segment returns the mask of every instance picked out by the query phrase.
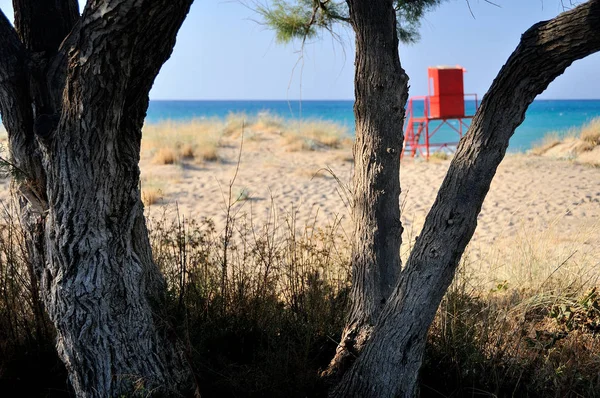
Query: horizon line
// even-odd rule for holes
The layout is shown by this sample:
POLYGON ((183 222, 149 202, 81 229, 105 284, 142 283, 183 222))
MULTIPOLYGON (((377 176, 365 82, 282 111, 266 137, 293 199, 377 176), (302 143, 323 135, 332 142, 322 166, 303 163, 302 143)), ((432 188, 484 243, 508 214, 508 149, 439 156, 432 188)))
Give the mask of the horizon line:
MULTIPOLYGON (((270 101, 291 102, 314 101, 355 101, 355 99, 320 99, 316 98, 306 99, 241 99, 237 98, 229 99, 181 99, 155 98, 151 98, 150 101, 171 101, 175 102, 177 101, 182 102, 186 101, 193 102, 207 101, 216 102, 235 101, 246 102, 270 101)), ((541 98, 540 99, 536 99, 533 101, 600 101, 600 98, 541 98)), ((478 96, 480 103, 483 96, 478 96)), ((468 99, 466 101, 474 101, 468 99)))

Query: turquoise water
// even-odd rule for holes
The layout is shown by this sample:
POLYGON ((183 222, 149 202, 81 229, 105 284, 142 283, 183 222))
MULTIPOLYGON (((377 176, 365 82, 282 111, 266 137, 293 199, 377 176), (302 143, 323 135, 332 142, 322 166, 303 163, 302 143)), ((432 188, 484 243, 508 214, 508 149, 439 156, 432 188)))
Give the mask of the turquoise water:
MULTIPOLYGON (((180 121, 190 120, 196 118, 224 118, 230 113, 243 113, 252 116, 265 112, 288 119, 313 118, 333 121, 347 126, 351 132, 354 128, 353 101, 324 101, 318 100, 288 101, 283 100, 271 101, 156 101, 151 101, 147 116, 146 121, 152 123, 170 119, 180 121)), ((529 108, 524 122, 517 130, 511 140, 509 150, 514 151, 521 151, 529 149, 534 143, 542 139, 545 134, 552 131, 566 131, 571 128, 577 128, 595 117, 600 117, 600 100, 537 100, 529 108)), ((437 141, 456 141, 457 136, 450 128, 444 127, 436 136, 437 141)), ((474 101, 467 101, 466 106, 467 113, 474 112, 475 106, 474 101)), ((415 114, 422 113, 422 103, 415 102, 415 114)))

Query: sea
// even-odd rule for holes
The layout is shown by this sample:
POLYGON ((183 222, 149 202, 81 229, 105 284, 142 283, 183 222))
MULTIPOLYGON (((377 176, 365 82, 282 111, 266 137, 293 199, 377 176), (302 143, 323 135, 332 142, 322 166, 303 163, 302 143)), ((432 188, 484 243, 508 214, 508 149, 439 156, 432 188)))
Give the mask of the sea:
MULTIPOLYGON (((151 100, 145 123, 157 123, 168 120, 184 122, 196 119, 224 119, 230 114, 245 114, 249 119, 262 114, 274 115, 288 120, 314 119, 334 122, 346 126, 350 134, 354 134, 353 100, 222 100, 218 101, 210 100, 151 100)), ((536 100, 529 107, 524 121, 517 129, 510 142, 509 151, 513 152, 526 151, 541 141, 549 133, 567 134, 571 129, 578 129, 591 120, 600 116, 600 100, 536 100)), ((433 137, 434 142, 450 142, 457 141, 458 134, 450 127, 443 125, 433 137)), ((413 101, 413 111, 414 115, 423 115, 423 101, 413 101)), ((466 114, 473 114, 477 103, 473 100, 465 103, 466 114)), ((457 127, 459 122, 455 120, 449 122, 457 127)), ((430 128, 437 127, 433 121, 430 128)), ((468 119, 464 121, 468 124, 468 119)))

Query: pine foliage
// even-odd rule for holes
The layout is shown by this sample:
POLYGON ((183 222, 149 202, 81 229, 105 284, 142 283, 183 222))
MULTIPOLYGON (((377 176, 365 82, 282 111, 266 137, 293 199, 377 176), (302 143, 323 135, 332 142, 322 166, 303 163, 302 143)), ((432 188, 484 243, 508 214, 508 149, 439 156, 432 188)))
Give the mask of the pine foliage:
POLYGON ((396 0, 397 28, 399 40, 404 43, 416 43, 420 38, 419 29, 421 25, 421 21, 425 14, 426 13, 432 10, 446 0, 396 0))
MULTIPOLYGON (((317 37, 323 30, 331 32, 335 23, 350 23, 346 1, 318 0, 272 0, 256 7, 257 12, 262 16, 264 24, 275 32, 277 41, 281 43, 287 43, 295 39, 304 39, 317 37)), ((395 6, 397 17, 397 28, 399 40, 405 43, 414 43, 420 38, 419 31, 421 20, 426 12, 432 10, 446 0, 395 0, 395 6)))
POLYGON ((311 0, 272 0, 270 4, 257 6, 257 11, 263 17, 265 25, 275 31, 277 41, 281 43, 287 43, 296 38, 304 39, 316 37, 320 30, 331 30, 332 25, 338 22, 347 20, 347 8, 344 2, 338 2, 311 0))

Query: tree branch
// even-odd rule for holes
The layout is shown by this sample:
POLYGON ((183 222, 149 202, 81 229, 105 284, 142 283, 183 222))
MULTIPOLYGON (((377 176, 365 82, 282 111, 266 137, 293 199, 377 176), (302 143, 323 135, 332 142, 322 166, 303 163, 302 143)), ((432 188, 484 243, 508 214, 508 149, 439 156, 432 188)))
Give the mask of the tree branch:
MULTIPOLYGON (((25 73, 26 52, 18 37, 17 33, 0 9, 0 114, 9 136, 10 140, 18 144, 13 151, 13 156, 20 158, 26 155, 26 143, 33 139, 33 122, 28 90, 28 85, 25 73)), ((15 159, 18 164, 24 159, 15 159)))
POLYGON ((496 78, 476 114, 466 136, 462 140, 433 206, 392 296, 379 318, 371 339, 351 370, 346 374, 333 396, 347 396, 371 396, 369 392, 376 391, 379 397, 403 397, 414 396, 418 371, 421 363, 427 331, 443 296, 452 280, 459 261, 476 228, 478 215, 497 168, 504 156, 511 136, 524 119, 527 108, 540 93, 573 62, 600 50, 600 0, 591 0, 548 21, 538 23, 523 34, 520 43, 496 78))
POLYGON ((61 43, 69 33, 79 18, 79 6, 77 0, 47 0, 43 1, 33 0, 13 0, 15 15, 15 27, 22 41, 27 49, 33 52, 43 52, 54 53, 59 47, 61 43))
MULTIPOLYGON (((36 125, 41 125, 40 120, 55 120, 60 110, 60 102, 56 100, 56 93, 62 90, 50 86, 48 76, 48 63, 58 50, 60 45, 67 36, 79 18, 79 8, 77 0, 13 0, 15 15, 15 28, 24 46, 28 50, 30 55, 25 69, 28 76, 28 89, 33 105, 33 115, 36 125)), ((39 130, 49 136, 55 128, 53 124, 39 130)), ((45 136, 41 138, 49 138, 45 136)))
POLYGON ((28 58, 28 54, 18 37, 17 33, 4 14, 0 10, 0 114, 8 133, 11 162, 21 171, 25 178, 18 186, 19 190, 38 210, 44 208, 43 201, 44 196, 43 189, 45 179, 41 164, 39 153, 37 153, 34 132, 33 112, 29 92, 29 81, 26 71, 26 65, 28 58))
POLYGON ((170 56, 175 45, 177 32, 190 7, 192 0, 181 0, 170 3, 172 4, 168 7, 155 1, 144 13, 141 18, 142 24, 139 29, 144 32, 136 42, 132 50, 132 60, 130 76, 127 85, 120 130, 123 137, 120 156, 123 164, 128 164, 127 168, 137 170, 141 132, 149 103, 149 98, 148 94, 162 66, 170 56))
POLYGON ((24 47, 20 41, 16 32, 2 11, 0 9, 0 85, 14 79, 19 73, 23 64, 24 47))
POLYGON ((96 0, 88 2, 84 10, 80 24, 71 34, 75 37, 67 39, 70 45, 61 50, 68 55, 67 75, 64 100, 68 109, 82 109, 78 106, 70 106, 75 103, 88 107, 102 103, 111 105, 105 112, 99 112, 96 116, 106 121, 115 113, 123 115, 125 100, 134 95, 133 91, 140 90, 145 98, 163 62, 170 56, 177 32, 190 7, 192 0, 134 0, 108 1, 96 0), (90 91, 89 87, 97 87, 90 91))

